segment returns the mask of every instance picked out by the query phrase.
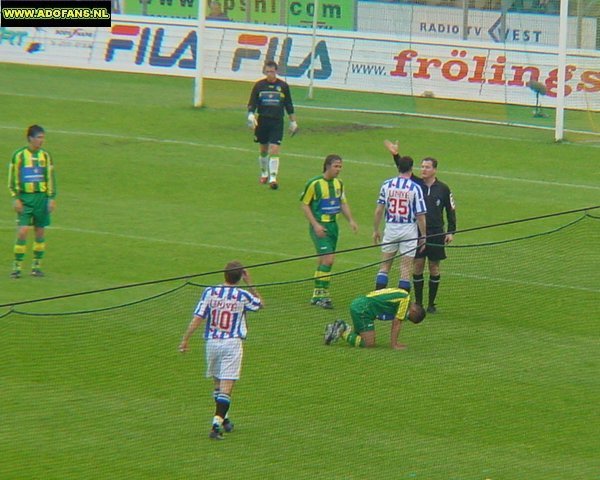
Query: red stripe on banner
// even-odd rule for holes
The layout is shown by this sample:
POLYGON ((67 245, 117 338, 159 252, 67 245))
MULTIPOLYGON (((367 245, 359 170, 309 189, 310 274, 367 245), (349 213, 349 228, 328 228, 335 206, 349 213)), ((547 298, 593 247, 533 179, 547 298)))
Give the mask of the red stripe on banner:
POLYGON ((243 34, 239 36, 238 41, 239 44, 258 46, 265 46, 268 42, 268 37, 264 35, 243 34))
POLYGON ((139 26, 117 25, 114 25, 111 29, 111 33, 114 34, 123 35, 136 36, 139 34, 140 28, 139 26))

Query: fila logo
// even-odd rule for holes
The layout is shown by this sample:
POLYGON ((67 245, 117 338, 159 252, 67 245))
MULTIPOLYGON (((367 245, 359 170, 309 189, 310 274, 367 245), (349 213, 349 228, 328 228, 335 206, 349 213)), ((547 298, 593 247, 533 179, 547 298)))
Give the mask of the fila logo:
POLYGON ((108 43, 105 54, 105 62, 113 62, 118 52, 130 52, 135 54, 134 64, 139 65, 146 63, 151 66, 168 68, 176 66, 182 69, 195 69, 196 61, 197 38, 195 30, 190 30, 186 37, 168 54, 163 53, 163 41, 165 34, 165 28, 155 28, 116 24, 111 27, 111 39, 108 43))
MULTIPOLYGON (((279 67, 278 72, 283 76, 299 78, 305 75, 310 68, 311 52, 308 52, 299 65, 289 65, 290 53, 294 49, 294 57, 298 57, 297 48, 293 47, 293 40, 287 36, 280 44, 280 38, 256 34, 240 34, 238 38, 238 47, 234 53, 231 69, 235 72, 239 71, 244 60, 254 60, 262 62, 270 60, 275 60, 279 67), (279 59, 274 58, 279 51, 279 59), (264 53, 264 61, 262 59, 264 53)), ((313 78, 323 80, 330 78, 332 74, 332 66, 326 42, 322 40, 315 45, 315 64, 321 67, 315 69, 313 78)))

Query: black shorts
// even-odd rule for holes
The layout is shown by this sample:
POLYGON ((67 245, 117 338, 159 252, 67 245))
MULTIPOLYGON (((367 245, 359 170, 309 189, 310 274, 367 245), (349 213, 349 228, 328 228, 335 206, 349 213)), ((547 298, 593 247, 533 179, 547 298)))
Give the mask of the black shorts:
POLYGON ((422 252, 417 251, 414 258, 427 258, 431 261, 440 261, 447 258, 445 252, 444 244, 445 236, 443 230, 437 230, 433 231, 427 231, 428 238, 427 239, 427 244, 425 248, 422 252), (430 235, 436 235, 430 238, 429 237, 430 235))
POLYGON ((255 130, 255 139, 254 141, 262 145, 269 144, 273 144, 280 145, 283 137, 283 118, 276 118, 259 116, 258 120, 258 124, 255 130))

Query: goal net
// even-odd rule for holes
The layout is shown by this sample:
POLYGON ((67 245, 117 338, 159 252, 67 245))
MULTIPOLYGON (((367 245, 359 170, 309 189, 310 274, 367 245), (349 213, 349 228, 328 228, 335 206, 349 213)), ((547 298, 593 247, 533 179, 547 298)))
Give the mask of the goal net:
MULTIPOLYGON (((308 105, 315 108, 349 109, 520 126, 547 130, 549 138, 564 119, 564 138, 568 140, 597 142, 600 135, 600 2, 593 0, 372 0, 251 0, 244 2, 233 0, 204 0, 207 31, 203 43, 208 75, 248 81, 250 66, 255 77, 258 64, 272 58, 280 64, 280 75, 297 88, 307 87, 308 105), (564 96, 559 95, 559 71, 565 71, 564 96), (229 59, 233 50, 238 57, 242 50, 244 62, 229 59), (560 16, 562 4, 566 14, 560 16)), ((198 0, 120 0, 119 7, 124 14, 173 17, 194 19, 198 16, 198 0)))
MULTIPOLYGON (((565 139, 597 142, 600 134, 600 47, 598 23, 600 16, 600 2, 588 0, 570 0, 565 21, 560 21, 560 0, 416 0, 394 3, 367 0, 358 2, 358 30, 391 34, 399 45, 395 67, 389 74, 403 80, 408 99, 403 105, 407 112, 470 120, 488 121, 554 130, 558 121, 556 108, 559 95, 559 52, 561 31, 566 32, 564 107, 565 139)), ((365 73, 380 72, 367 62, 352 67, 365 73)))

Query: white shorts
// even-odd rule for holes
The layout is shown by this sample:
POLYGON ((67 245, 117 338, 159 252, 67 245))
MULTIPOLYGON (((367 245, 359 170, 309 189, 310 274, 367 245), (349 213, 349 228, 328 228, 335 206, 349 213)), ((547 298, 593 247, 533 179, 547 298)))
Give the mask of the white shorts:
POLYGON ((214 377, 220 380, 238 380, 240 377, 243 353, 243 340, 239 338, 234 338, 230 339, 210 339, 206 341, 205 351, 206 355, 206 377, 210 378, 214 377))
POLYGON ((408 257, 413 257, 415 256, 418 243, 418 227, 416 223, 411 223, 407 224, 386 224, 382 241, 383 244, 391 242, 399 242, 382 245, 381 249, 383 253, 399 253, 408 257))

